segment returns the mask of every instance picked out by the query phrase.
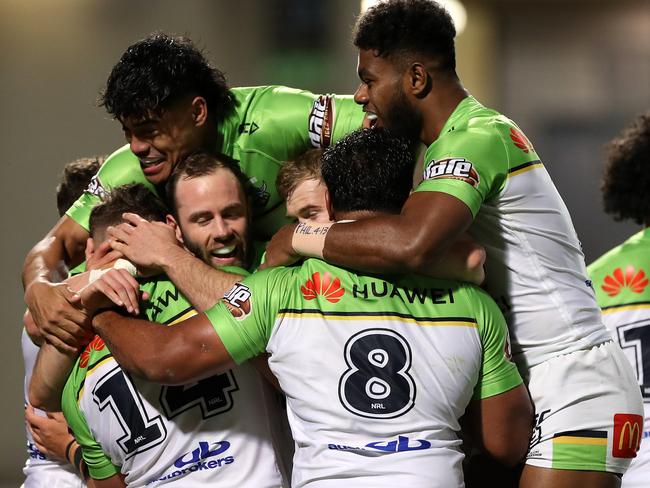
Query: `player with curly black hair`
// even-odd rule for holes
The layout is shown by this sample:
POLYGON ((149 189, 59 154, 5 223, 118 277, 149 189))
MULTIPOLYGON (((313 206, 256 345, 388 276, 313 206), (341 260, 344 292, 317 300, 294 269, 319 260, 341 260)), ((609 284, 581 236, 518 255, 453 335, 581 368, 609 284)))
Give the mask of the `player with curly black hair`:
MULTIPOLYGON (((112 70, 100 101, 122 125, 128 144, 111 155, 85 192, 52 230, 27 256, 24 269, 25 299, 37 324, 52 331, 59 331, 55 324, 61 324, 69 332, 78 331, 84 317, 70 305, 71 296, 64 286, 54 283, 61 278, 55 271, 63 263, 74 266, 83 260, 83 251, 88 234, 88 215, 108 189, 128 183, 143 183, 155 196, 164 197, 164 184, 178 162, 190 153, 200 149, 223 154, 238 161, 248 180, 248 189, 253 195, 253 222, 256 238, 267 238, 282 224, 287 222, 283 202, 275 187, 277 173, 283 161, 290 160, 311 147, 324 147, 362 124, 363 112, 349 96, 319 95, 280 86, 228 88, 223 73, 211 66, 202 52, 187 39, 156 33, 130 46, 112 70)), ((213 288, 227 288, 240 277, 222 272, 223 278, 213 288)), ((69 333, 62 338, 50 337, 63 350, 76 343, 69 333)))
POLYGON ((364 211, 372 208, 378 212, 399 213, 411 190, 413 173, 416 159, 408 143, 393 136, 385 129, 364 129, 353 132, 323 153, 321 170, 322 178, 327 187, 332 205, 340 212, 364 211), (382 160, 386 164, 377 164, 382 160), (368 171, 371 166, 374 171, 368 171))
POLYGON ((270 266, 294 261, 297 255, 318 256, 337 265, 373 272, 428 272, 466 229, 487 248, 487 289, 504 310, 511 331, 513 356, 530 390, 538 418, 520 485, 525 488, 589 486, 616 487, 637 450, 622 427, 640 429, 643 408, 634 374, 617 345, 612 342, 591 289, 579 241, 566 208, 532 144, 514 122, 471 97, 455 72, 453 59, 454 27, 450 16, 439 4, 428 0, 386 0, 368 9, 357 22, 353 41, 359 49, 358 72, 361 83, 354 97, 377 126, 384 126, 412 140, 418 140, 426 145, 424 180, 409 197, 400 214, 331 226, 327 232, 287 226, 277 233, 267 248, 266 261, 270 266))
POLYGON ((212 110, 209 115, 218 124, 233 112, 237 103, 227 84, 225 76, 221 71, 210 65, 204 54, 193 45, 192 41, 184 37, 172 37, 163 33, 156 33, 129 47, 117 64, 113 67, 100 98, 100 105, 104 106, 109 114, 120 121, 127 118, 142 119, 153 114, 159 115, 170 108, 181 97, 188 94, 201 95, 212 110))
POLYGON ((605 211, 610 214, 618 221, 629 219, 640 225, 650 226, 650 199, 646 197, 650 192, 650 111, 638 116, 621 135, 610 142, 608 146, 608 158, 603 178, 602 191, 605 211))
POLYGON ((598 302, 602 308, 605 321, 614 338, 625 351, 635 370, 644 400, 645 414, 644 428, 629 434, 631 442, 640 442, 639 452, 622 479, 622 488, 644 488, 650 478, 650 388, 650 289, 648 278, 650 273, 650 189, 650 111, 638 116, 620 135, 609 143, 607 163, 605 167, 602 188, 605 211, 613 216, 615 220, 632 220, 645 228, 603 255, 587 268, 592 279, 598 302))

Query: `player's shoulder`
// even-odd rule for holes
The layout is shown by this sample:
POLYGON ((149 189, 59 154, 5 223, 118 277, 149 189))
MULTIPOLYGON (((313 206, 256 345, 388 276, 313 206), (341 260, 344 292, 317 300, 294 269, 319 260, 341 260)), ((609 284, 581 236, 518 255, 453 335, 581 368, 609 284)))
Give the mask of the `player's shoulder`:
POLYGON ((246 110, 253 104, 265 103, 274 104, 280 104, 290 99, 299 99, 303 98, 307 100, 312 100, 317 96, 308 91, 280 85, 265 85, 261 86, 253 86, 230 88, 238 103, 240 109, 246 110))
POLYGON ((486 304, 490 305, 493 301, 491 297, 483 289, 476 285, 471 283, 456 280, 433 278, 420 275, 409 275, 403 283, 413 283, 414 285, 433 290, 432 294, 435 295, 437 290, 444 290, 446 294, 450 297, 449 303, 458 313, 463 312, 465 315, 473 317, 478 315, 479 311, 485 308, 486 304))
POLYGON ((140 288, 142 292, 146 292, 150 295, 142 311, 143 314, 148 320, 168 325, 172 325, 188 318, 197 313, 189 301, 171 281, 164 274, 145 281, 140 283, 140 288))
POLYGON ((535 152, 532 144, 521 130, 512 120, 495 110, 484 106, 472 97, 467 97, 460 104, 444 126, 440 135, 429 147, 427 157, 441 154, 459 157, 465 154, 476 159, 486 157, 503 161, 536 158, 535 152))
POLYGON ((146 179, 142 170, 138 159, 130 149, 128 144, 113 152, 106 160, 90 183, 88 190, 89 193, 102 197, 102 192, 121 185, 132 183, 138 183, 143 184, 155 194, 155 189, 146 179))
POLYGON ((105 361, 113 357, 104 341, 99 336, 95 336, 87 346, 81 352, 69 376, 65 387, 69 394, 75 395, 85 382, 86 376, 97 367, 105 361))
POLYGON ((126 166, 126 167, 133 166, 139 167, 139 163, 137 158, 134 153, 130 150, 130 146, 127 144, 116 150, 108 156, 104 164, 100 167, 99 174, 107 174, 119 168, 126 166))
POLYGON ((602 307, 650 299, 650 254, 648 250, 650 246, 650 229, 644 229, 621 244, 607 252, 588 266, 587 271, 589 276, 592 281, 598 303, 602 307))
POLYGON ((587 269, 591 276, 601 273, 606 273, 612 266, 616 266, 620 264, 635 262, 640 266, 650 267, 650 254, 648 251, 650 248, 650 229, 644 229, 630 237, 625 241, 606 252, 589 265, 587 269))
POLYGON ((282 266, 278 267, 268 268, 261 270, 257 270, 242 279, 240 283, 250 288, 254 288, 262 290, 266 290, 270 294, 284 288, 287 282, 293 279, 300 270, 300 266, 282 266))

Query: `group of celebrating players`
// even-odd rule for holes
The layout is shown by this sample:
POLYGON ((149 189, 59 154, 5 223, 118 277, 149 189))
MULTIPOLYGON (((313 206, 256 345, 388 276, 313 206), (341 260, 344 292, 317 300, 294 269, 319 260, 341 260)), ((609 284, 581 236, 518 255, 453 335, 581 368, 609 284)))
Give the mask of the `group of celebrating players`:
MULTIPOLYGON (((648 455, 631 462, 644 448, 644 398, 650 397, 643 372, 650 291, 645 271, 645 230, 593 264, 588 272, 570 216, 532 144, 514 122, 471 97, 455 73, 454 24, 444 8, 429 0, 386 0, 359 17, 354 34, 361 83, 354 96, 321 95, 279 86, 232 88, 190 40, 156 33, 130 46, 111 71, 101 100, 108 113, 121 123, 128 144, 107 157, 75 161, 59 191, 60 222, 27 254, 23 274, 27 307, 22 347, 25 354, 29 459, 24 487, 85 486, 104 488, 152 485, 258 487, 396 487, 516 486, 534 488, 646 486, 648 455), (413 174, 420 144, 426 145, 423 178, 413 191, 413 174)), ((642 190, 626 194, 645 180, 650 124, 646 115, 614 143, 604 191, 609 212, 650 225, 642 190)))

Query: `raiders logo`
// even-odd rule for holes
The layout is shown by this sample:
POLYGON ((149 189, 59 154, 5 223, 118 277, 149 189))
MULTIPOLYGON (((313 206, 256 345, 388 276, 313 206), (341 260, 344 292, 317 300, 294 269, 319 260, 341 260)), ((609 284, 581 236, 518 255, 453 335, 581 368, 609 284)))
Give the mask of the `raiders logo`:
POLYGON ((86 191, 87 192, 98 197, 103 200, 105 200, 107 193, 101 184, 98 178, 98 175, 94 175, 91 179, 86 191))
POLYGON ((429 163, 424 171, 423 179, 440 179, 445 178, 461 180, 476 188, 479 184, 479 176, 473 167, 472 163, 464 158, 449 158, 440 160, 434 160, 429 163))
POLYGON ((224 296, 224 302, 231 313, 237 320, 241 320, 250 314, 252 309, 251 290, 245 285, 237 282, 224 296))
POLYGON ((308 128, 311 145, 316 148, 325 148, 330 145, 335 114, 334 99, 328 95, 322 95, 314 103, 308 119, 308 128))

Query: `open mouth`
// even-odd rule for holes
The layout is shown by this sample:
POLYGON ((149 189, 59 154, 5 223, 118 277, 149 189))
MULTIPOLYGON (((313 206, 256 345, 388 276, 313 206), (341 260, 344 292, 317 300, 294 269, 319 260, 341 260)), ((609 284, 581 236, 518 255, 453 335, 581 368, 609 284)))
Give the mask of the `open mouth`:
POLYGON ((370 128, 374 127, 377 123, 378 122, 378 118, 377 114, 370 112, 366 112, 366 117, 368 121, 369 125, 370 128))
POLYGON ((140 165, 142 169, 145 174, 153 174, 158 172, 165 162, 165 159, 146 160, 148 159, 140 159, 140 165))
POLYGON ((214 257, 221 259, 225 259, 230 258, 236 256, 237 248, 236 244, 231 244, 233 245, 226 246, 210 251, 210 254, 214 257))

